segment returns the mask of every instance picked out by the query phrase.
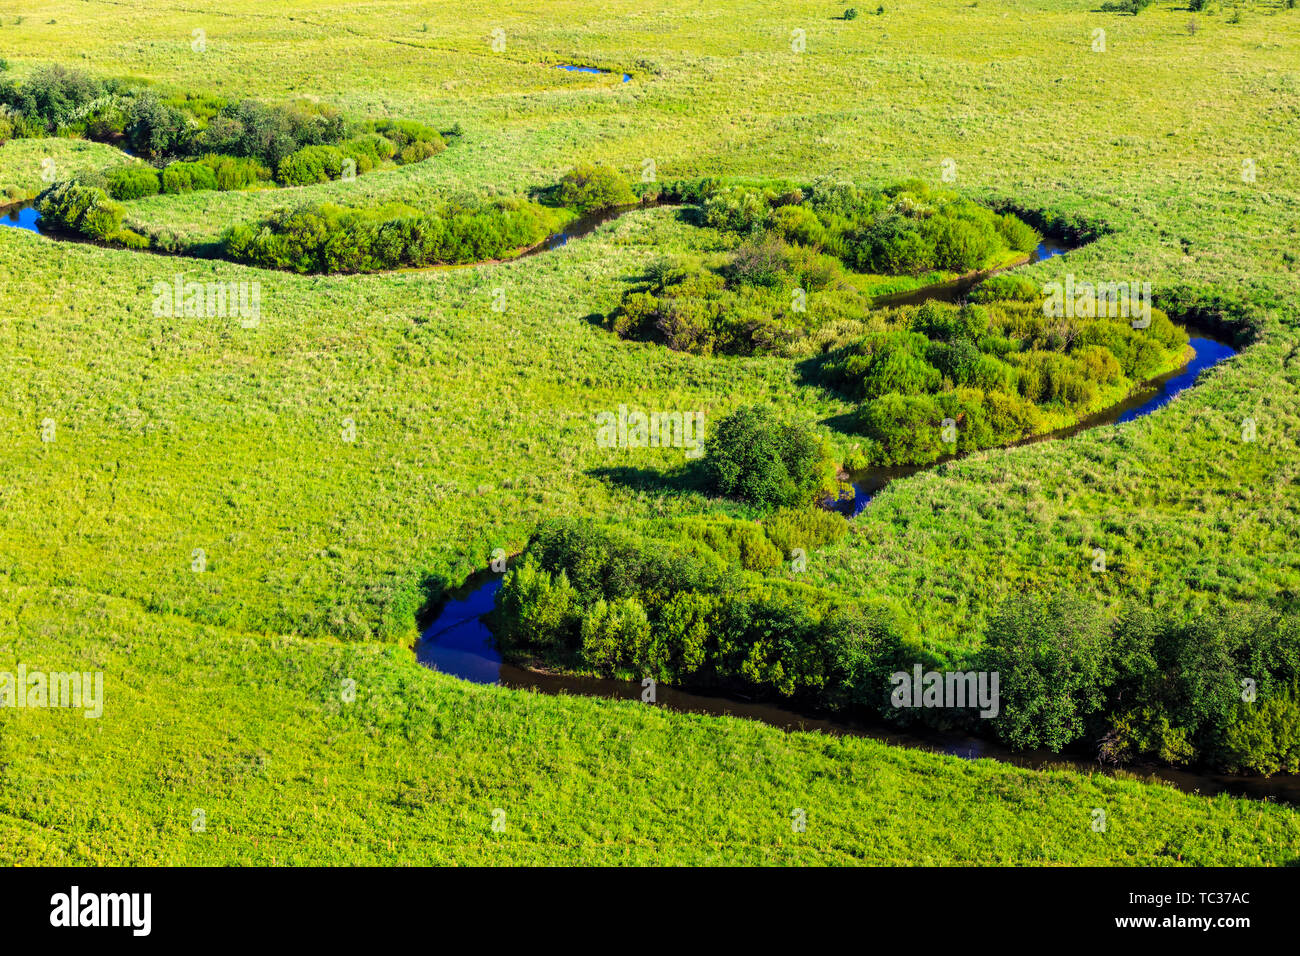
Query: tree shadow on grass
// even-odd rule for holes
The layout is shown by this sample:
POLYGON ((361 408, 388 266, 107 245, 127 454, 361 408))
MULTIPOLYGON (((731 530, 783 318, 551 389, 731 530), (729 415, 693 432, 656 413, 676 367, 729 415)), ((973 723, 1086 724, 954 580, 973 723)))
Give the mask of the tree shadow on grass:
MULTIPOLYGON (((825 384, 821 377, 822 369, 834 353, 828 353, 809 358, 796 363, 794 368, 796 381, 800 386, 816 389, 828 396, 858 406, 859 400, 825 384)), ((857 408, 852 411, 830 416, 820 420, 820 424, 842 433, 853 435, 856 431, 857 408)))
POLYGON ((623 466, 589 469, 587 474, 604 481, 624 487, 634 491, 682 497, 709 494, 706 471, 702 460, 695 460, 671 471, 623 466))
POLYGON ((819 420, 819 424, 848 436, 853 436, 861 439, 861 435, 857 429, 857 413, 854 411, 825 417, 819 420))

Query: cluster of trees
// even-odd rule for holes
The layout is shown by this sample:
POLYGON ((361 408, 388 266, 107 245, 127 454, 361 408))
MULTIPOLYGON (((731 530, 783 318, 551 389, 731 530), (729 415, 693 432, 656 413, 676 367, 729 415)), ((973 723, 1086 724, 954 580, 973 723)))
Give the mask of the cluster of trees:
MULTIPOLYGON (((1171 368, 1186 347, 1187 337, 1160 309, 1151 308, 1149 325, 1135 329, 1128 308, 1049 316, 1041 291, 1023 277, 995 276, 976 288, 967 304, 927 304, 875 310, 838 259, 761 229, 749 233, 723 260, 706 266, 700 259, 663 259, 651 266, 645 285, 629 291, 605 322, 619 336, 662 342, 673 349, 700 354, 774 354, 809 358, 810 379, 859 403, 854 427, 867 438, 863 459, 878 464, 922 464, 952 454, 1000 445, 1071 423, 1122 398, 1133 386, 1171 368)), ((705 204, 725 194, 751 197, 728 207, 738 217, 770 209, 755 186, 734 194, 705 186, 705 204)), ((777 212, 797 206, 776 205, 777 212)))
MULTIPOLYGON (((847 604, 817 590, 787 580, 746 575, 744 561, 778 548, 757 524, 728 519, 695 519, 658 528, 663 537, 645 538, 634 531, 585 520, 565 520, 546 525, 534 536, 520 562, 508 574, 493 615, 494 632, 504 652, 539 658, 562 668, 652 677, 679 685, 732 689, 851 707, 868 687, 884 686, 883 673, 898 658, 899 628, 892 607, 883 603, 847 604)), ((844 519, 823 511, 814 535, 801 544, 810 551, 844 534, 844 519)))
POLYGON ((702 355, 738 355, 775 354, 793 356, 808 348, 811 332, 846 316, 865 318, 871 303, 846 280, 844 267, 835 259, 807 246, 793 245, 776 236, 762 232, 744 240, 720 265, 712 269, 691 257, 663 258, 649 269, 649 283, 626 293, 619 307, 606 318, 607 325, 621 337, 661 342, 672 349, 702 355))
POLYGON ((1201 763, 1236 772, 1300 772, 1300 614, 1231 609, 1189 618, 1135 607, 1111 618, 1079 594, 1025 595, 1010 600, 991 621, 975 666, 1000 673, 1002 712, 992 729, 1012 746, 1061 748, 1084 743, 1112 762, 1152 759, 1173 764, 1201 763))
MULTIPOLYGON (((1090 599, 1074 593, 1019 595, 1002 606, 989 622, 980 648, 957 662, 922 651, 894 606, 884 601, 848 602, 779 574, 781 553, 827 546, 844 534, 844 519, 823 511, 815 522, 780 542, 772 532, 777 515, 760 525, 724 518, 699 518, 628 527, 583 520, 558 520, 541 528, 507 576, 492 617, 493 631, 503 652, 566 669, 637 678, 648 676, 682 686, 783 698, 821 709, 989 733, 1017 748, 1084 749, 1114 764, 1147 760, 1267 774, 1300 771, 1300 614, 1231 609, 1193 617, 1132 607, 1111 616, 1090 599), (927 670, 982 671, 999 674, 998 716, 984 721, 971 709, 897 709, 891 704, 892 673, 910 673, 917 663, 927 670)), ((811 511, 777 513, 800 524, 811 511)))
POLYGON ((872 311, 872 301, 860 291, 862 273, 913 274, 937 271, 962 273, 1002 263, 1036 248, 1039 233, 1013 214, 995 211, 914 182, 875 191, 844 183, 819 183, 807 188, 786 182, 751 184, 701 180, 667 184, 661 194, 700 205, 701 222, 742 239, 720 263, 685 257, 664 260, 652 269, 648 284, 629 290, 606 322, 620 336, 662 342, 672 349, 700 354, 813 354, 820 330, 850 322, 864 323, 872 311))
POLYGON ((256 160, 213 154, 208 154, 193 161, 177 160, 160 169, 143 163, 132 163, 116 167, 103 174, 83 174, 79 179, 80 184, 101 187, 114 199, 125 201, 163 193, 174 194, 205 190, 236 190, 250 188, 271 180, 271 171, 256 160))
MULTIPOLYGON (((553 191, 570 206, 547 205, 519 198, 456 201, 427 212, 398 202, 375 208, 356 208, 327 203, 311 203, 277 211, 262 221, 235 225, 219 240, 218 249, 226 258, 258 266, 308 273, 352 273, 483 261, 505 257, 532 246, 560 229, 576 213, 636 199, 624 178, 605 167, 581 166, 571 171, 553 191)), ((207 153, 194 160, 176 160, 159 169, 143 163, 128 164, 104 173, 86 173, 76 182, 76 196, 102 196, 120 225, 122 208, 110 200, 129 200, 164 193, 238 189, 270 179, 271 170, 258 159, 207 153)), ((350 162, 360 171, 396 156, 427 156, 443 147, 438 133, 417 123, 375 120, 365 131, 340 147, 310 144, 281 158, 278 175, 283 183, 322 182, 339 176, 350 162)), ((63 189, 43 207, 51 225, 98 240, 147 247, 149 241, 129 231, 102 225, 103 215, 87 219, 79 205, 65 202, 63 189)))
POLYGON ((121 100, 131 94, 128 85, 121 81, 100 79, 84 72, 55 65, 37 69, 22 83, 7 77, 0 77, 0 104, 5 115, 9 136, 21 138, 51 135, 83 135, 93 139, 92 132, 108 136, 114 123, 120 122, 123 115, 121 100))
POLYGON ((446 149, 445 142, 437 130, 414 121, 369 121, 361 127, 360 134, 336 145, 326 143, 307 145, 282 158, 277 165, 277 181, 286 186, 313 184, 365 173, 390 160, 402 165, 423 161, 446 149))
POLYGON ((0 78, 1 134, 9 136, 76 136, 121 145, 161 169, 173 160, 195 160, 214 169, 216 185, 209 185, 207 175, 188 176, 193 188, 244 188, 268 182, 273 176, 283 185, 302 185, 370 171, 385 161, 404 164, 422 161, 447 147, 438 130, 412 121, 376 120, 348 123, 334 108, 306 101, 276 105, 249 100, 230 102, 218 97, 191 94, 163 97, 154 91, 52 65, 34 72, 22 83, 0 78))
POLYGON ((147 238, 123 226, 124 207, 111 199, 104 190, 74 182, 67 182, 55 186, 42 195, 39 207, 43 220, 94 240, 113 243, 132 248, 147 248, 147 238))
POLYGON ((359 273, 398 268, 482 261, 501 257, 532 245, 560 227, 563 214, 527 200, 505 198, 468 204, 450 204, 430 213, 397 203, 374 208, 353 208, 319 202, 277 212, 264 221, 234 226, 223 237, 219 246, 226 257, 254 265, 303 273, 359 273))
POLYGON ((921 464, 943 456, 1003 444, 1037 432, 1052 413, 1082 416, 1165 368, 1186 347, 1187 335, 1162 312, 1152 309, 1150 326, 1135 330, 1127 319, 1104 317, 1056 319, 1045 316, 1041 302, 1010 299, 954 305, 931 302, 903 311, 898 321, 834 349, 819 362, 816 377, 823 384, 861 402, 855 425, 871 442, 870 458, 885 464, 921 464), (953 423, 947 435, 942 432, 944 419, 953 423))
POLYGON ((581 213, 588 213, 638 203, 638 197, 625 177, 610 166, 580 163, 563 176, 555 193, 559 204, 581 213))

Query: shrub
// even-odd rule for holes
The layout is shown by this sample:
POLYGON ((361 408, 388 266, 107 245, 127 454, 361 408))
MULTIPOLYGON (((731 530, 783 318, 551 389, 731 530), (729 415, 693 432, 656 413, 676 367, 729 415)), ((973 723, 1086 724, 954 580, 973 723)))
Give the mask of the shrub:
POLYGON ((116 200, 130 200, 158 194, 162 187, 158 172, 152 167, 140 164, 131 164, 115 168, 107 175, 108 193, 116 200))
POLYGON ((501 593, 496 621, 501 637, 507 642, 521 635, 527 635, 528 643, 541 650, 572 651, 578 634, 577 595, 563 571, 554 576, 540 567, 532 556, 528 556, 508 572, 501 593))
POLYGON ((573 167, 560 181, 557 197, 560 204, 584 213, 635 203, 636 197, 625 177, 617 171, 609 167, 584 163, 573 167))
POLYGON ((9 82, 0 83, 0 104, 25 118, 38 135, 53 133, 69 122, 97 99, 109 92, 109 87, 103 82, 82 71, 53 65, 35 69, 22 85, 9 82))
POLYGON ((872 334, 831 354, 822 365, 818 376, 825 384, 835 387, 856 398, 874 399, 889 393, 912 395, 934 391, 941 383, 941 373, 925 360, 931 348, 930 339, 918 332, 892 330, 872 334))
POLYGON ((1101 755, 1106 762, 1129 762, 1136 759, 1153 758, 1171 765, 1186 764, 1195 757, 1195 750, 1185 728, 1175 726, 1170 723, 1168 716, 1155 707, 1150 706, 1118 715, 1113 721, 1112 729, 1102 744, 1101 755))
POLYGON ((336 144, 342 140, 345 128, 342 118, 331 107, 303 102, 290 105, 266 105, 250 99, 223 107, 219 114, 210 119, 206 128, 198 137, 198 145, 205 152, 256 159, 268 168, 277 169, 285 158, 306 146, 336 144))
POLYGON ((282 159, 277 169, 277 180, 285 186, 298 186, 326 182, 340 178, 343 171, 345 156, 342 150, 334 146, 312 145, 303 148, 282 159))
POLYGON ((758 525, 748 522, 708 522, 697 532, 701 541, 711 550, 729 564, 751 571, 767 571, 780 567, 783 553, 775 546, 758 525))
POLYGON ((1022 252, 1028 253, 1036 249, 1041 239, 1037 231, 1014 215, 1007 214, 998 218, 996 225, 997 230, 1004 240, 1009 248, 1022 252))
POLYGON ((969 294, 968 299, 971 303, 987 303, 996 301, 1039 302, 1043 298, 1040 289, 1032 280, 1024 277, 1003 274, 991 276, 982 282, 969 294))
POLYGON ((765 196, 758 190, 747 187, 734 186, 719 190, 708 197, 703 204, 703 221, 705 225, 721 230, 745 234, 764 229, 771 221, 771 209, 765 196))
POLYGON ((397 162, 402 165, 417 163, 436 155, 443 148, 440 144, 424 141, 417 141, 402 147, 397 154, 397 162))
POLYGON ((656 629, 663 651, 663 659, 655 662, 650 672, 664 679, 687 679, 705 664, 711 635, 716 632, 720 598, 693 590, 684 590, 671 595, 660 610, 656 629))
POLYGON ((44 220, 56 226, 102 241, 114 241, 122 231, 121 225, 124 210, 101 189, 72 182, 67 182, 55 186, 45 192, 39 201, 39 209, 44 220))
POLYGON ((474 262, 503 256, 530 245, 558 228, 559 213, 522 200, 500 200, 471 206, 448 206, 429 214, 400 204, 374 208, 358 209, 323 203, 277 212, 264 221, 233 226, 221 239, 222 250, 230 259, 270 268, 287 269, 304 273, 353 273, 445 263, 474 262))
POLYGON ((737 249, 727 269, 727 275, 738 283, 768 287, 780 286, 786 278, 791 262, 789 246, 778 237, 769 234, 762 237, 748 240, 737 249))
POLYGON ((215 190, 217 186, 217 177, 211 168, 199 162, 178 161, 170 164, 161 171, 162 192, 169 194, 176 194, 207 190, 215 190))
POLYGON ((751 406, 740 409, 719 421, 706 444, 705 465, 714 492, 754 504, 770 506, 790 506, 806 504, 827 493, 832 485, 833 465, 823 444, 806 425, 782 422, 765 406, 751 406))
POLYGON ((533 651, 562 666, 594 667, 606 673, 628 671, 672 682, 799 698, 833 707, 880 706, 885 675, 899 657, 899 617, 893 606, 880 602, 849 606, 816 589, 718 566, 700 533, 714 531, 713 541, 725 551, 758 531, 752 523, 725 519, 691 519, 654 528, 666 537, 647 537, 634 530, 588 521, 565 520, 544 524, 529 543, 522 561, 506 578, 492 621, 505 652, 533 651), (555 581, 573 582, 561 614, 554 613, 555 581), (576 637, 572 631, 573 613, 581 620, 576 637), (564 639, 554 640, 557 619, 564 639))
POLYGON ((386 160, 393 157, 393 144, 377 134, 368 134, 347 141, 340 146, 344 156, 353 160, 356 173, 363 174, 372 170, 386 160))
POLYGON ((362 134, 347 141, 342 147, 351 154, 363 153, 373 158, 376 165, 382 162, 393 159, 397 151, 397 146, 390 140, 380 134, 371 132, 362 134))
POLYGON ((138 155, 154 160, 188 152, 193 139, 193 133, 185 117, 176 109, 161 102, 155 94, 147 92, 136 96, 127 112, 125 136, 130 149, 138 155))
POLYGON ((1256 773, 1267 776, 1277 772, 1300 773, 1300 692, 1294 688, 1270 698, 1261 698, 1249 703, 1237 701, 1227 718, 1221 742, 1217 745, 1216 762, 1228 771, 1256 773))
POLYGON ((858 16, 858 12, 856 8, 849 7, 843 12, 843 18, 847 21, 856 19, 858 16))
POLYGON ((622 667, 658 663, 658 656, 651 647, 651 626, 644 607, 636 597, 629 596, 609 602, 600 598, 584 615, 581 622, 582 657, 585 663, 605 673, 611 674, 622 667))
POLYGON ((887 394, 863 404, 857 415, 856 429, 876 443, 880 463, 888 465, 918 464, 935 460, 951 450, 942 441, 942 420, 947 416, 938 401, 930 395, 887 394))
POLYGON ((414 143, 426 142, 434 146, 436 152, 446 147, 442 137, 436 129, 414 121, 385 119, 364 124, 361 128, 363 132, 377 133, 393 143, 398 150, 414 143))
POLYGON ((208 154, 198 161, 213 171, 217 190, 226 191, 246 189, 270 181, 272 171, 254 158, 214 154, 208 154))
POLYGON ((767 536, 783 555, 789 556, 797 548, 807 552, 822 548, 838 541, 847 533, 848 524, 845 518, 837 512, 821 508, 806 507, 782 509, 764 519, 763 527, 767 536))

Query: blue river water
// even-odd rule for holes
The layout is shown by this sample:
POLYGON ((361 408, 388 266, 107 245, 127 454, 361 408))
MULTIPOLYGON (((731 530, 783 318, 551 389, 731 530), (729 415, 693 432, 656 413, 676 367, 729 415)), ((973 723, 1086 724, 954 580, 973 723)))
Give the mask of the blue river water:
POLYGON ((9 207, 0 210, 0 226, 15 227, 35 232, 39 231, 37 225, 41 215, 29 202, 9 207))
MULTIPOLYGON (((601 69, 593 67, 570 64, 561 64, 556 67, 571 72, 579 72, 606 75, 611 75, 611 71, 601 69)), ((631 74, 623 73, 622 78, 623 83, 629 82, 632 78, 631 74)))

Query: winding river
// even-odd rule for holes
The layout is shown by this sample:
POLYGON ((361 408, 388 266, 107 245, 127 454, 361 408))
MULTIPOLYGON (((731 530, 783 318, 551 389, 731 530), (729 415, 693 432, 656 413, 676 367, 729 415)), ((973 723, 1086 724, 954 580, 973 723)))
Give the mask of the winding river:
MULTIPOLYGON (((476 683, 555 694, 567 694, 639 701, 642 695, 640 682, 553 674, 521 668, 503 661, 482 618, 491 610, 503 580, 500 574, 484 572, 472 576, 462 587, 449 593, 415 645, 416 658, 427 667, 476 683)), ((969 759, 990 758, 1029 768, 1066 767, 1084 772, 1104 770, 1098 763, 1043 751, 1014 751, 985 740, 960 734, 921 730, 903 732, 893 728, 796 712, 774 704, 719 695, 696 693, 661 685, 656 688, 656 705, 687 713, 734 716, 757 720, 784 729, 870 737, 893 745, 919 748, 969 759)), ((1229 343, 1201 334, 1188 340, 1195 354, 1186 366, 1144 384, 1123 402, 1062 431, 1030 439, 1040 441, 1066 437, 1097 426, 1125 423, 1156 411, 1193 384, 1201 373, 1237 353, 1229 343)), ((1156 766, 1141 771, 1183 791, 1212 795, 1220 793, 1300 804, 1300 774, 1265 777, 1203 773, 1156 766)), ((935 466, 869 469, 849 476, 855 493, 829 504, 850 518, 860 513, 886 483, 935 466)), ((981 273, 876 299, 877 306, 908 305, 930 300, 957 301, 991 273, 981 273)), ((522 253, 532 255, 556 249, 632 209, 645 207, 633 206, 586 215, 522 253)), ((0 208, 0 225, 40 232, 40 215, 31 201, 0 208)), ((1069 251, 1064 245, 1046 239, 1022 265, 1035 263, 1069 251)))
MULTIPOLYGON (((420 664, 471 682, 539 692, 641 701, 643 690, 640 682, 549 673, 520 667, 503 660, 482 617, 491 611, 503 581, 501 574, 481 572, 447 595, 433 619, 423 628, 414 650, 420 664)), ((1028 768, 1067 768, 1087 773, 1108 770, 1092 760, 1044 751, 1015 751, 978 737, 920 729, 904 731, 878 723, 871 724, 798 712, 772 703, 657 686, 655 705, 686 713, 733 716, 757 720, 782 729, 869 737, 892 745, 919 748, 969 759, 990 758, 1028 768)), ((1202 372, 1237 354, 1231 344, 1202 333, 1188 339, 1194 354, 1186 366, 1145 383, 1126 400, 1065 430, 1033 438, 1031 442, 1063 438, 1097 426, 1123 424, 1156 411, 1194 383, 1202 372)), ((1191 793, 1230 795, 1300 804, 1300 775, 1250 776, 1195 772, 1165 766, 1124 769, 1191 793)), ((860 513, 885 484, 935 465, 900 468, 876 468, 850 475, 855 493, 831 504, 850 518, 860 513)), ((931 298, 956 302, 989 274, 984 273, 876 300, 878 305, 916 304, 931 298)), ((533 249, 529 254, 557 247, 618 215, 608 213, 577 223, 533 249)), ((1045 240, 1024 264, 1041 261, 1069 250, 1058 243, 1045 240)))
MULTIPOLYGON (((476 683, 542 692, 641 701, 641 682, 538 672, 503 661, 482 618, 492 610, 503 575, 485 571, 471 577, 462 587, 450 592, 415 644, 417 660, 430 668, 476 683)), ((870 737, 892 745, 913 747, 970 759, 991 758, 1027 768, 1068 768, 1087 773, 1107 770, 1095 761, 1043 751, 1015 751, 973 736, 920 729, 904 731, 879 723, 858 722, 798 712, 775 704, 715 694, 697 693, 661 685, 656 688, 656 705, 687 713, 734 716, 758 720, 778 728, 870 737)), ((1200 373, 1237 353, 1231 344, 1197 335, 1189 340, 1196 356, 1184 367, 1148 383, 1124 402, 1064 431, 1034 439, 1039 441, 1063 437, 1102 425, 1121 424, 1156 411, 1180 392, 1192 386, 1200 373)), ((1197 772, 1166 767, 1125 768, 1189 793, 1223 794, 1300 804, 1300 775, 1250 776, 1197 772)), ((871 470, 853 475, 855 495, 834 504, 849 518, 861 512, 885 483, 934 466, 928 465, 908 468, 871 470)))

